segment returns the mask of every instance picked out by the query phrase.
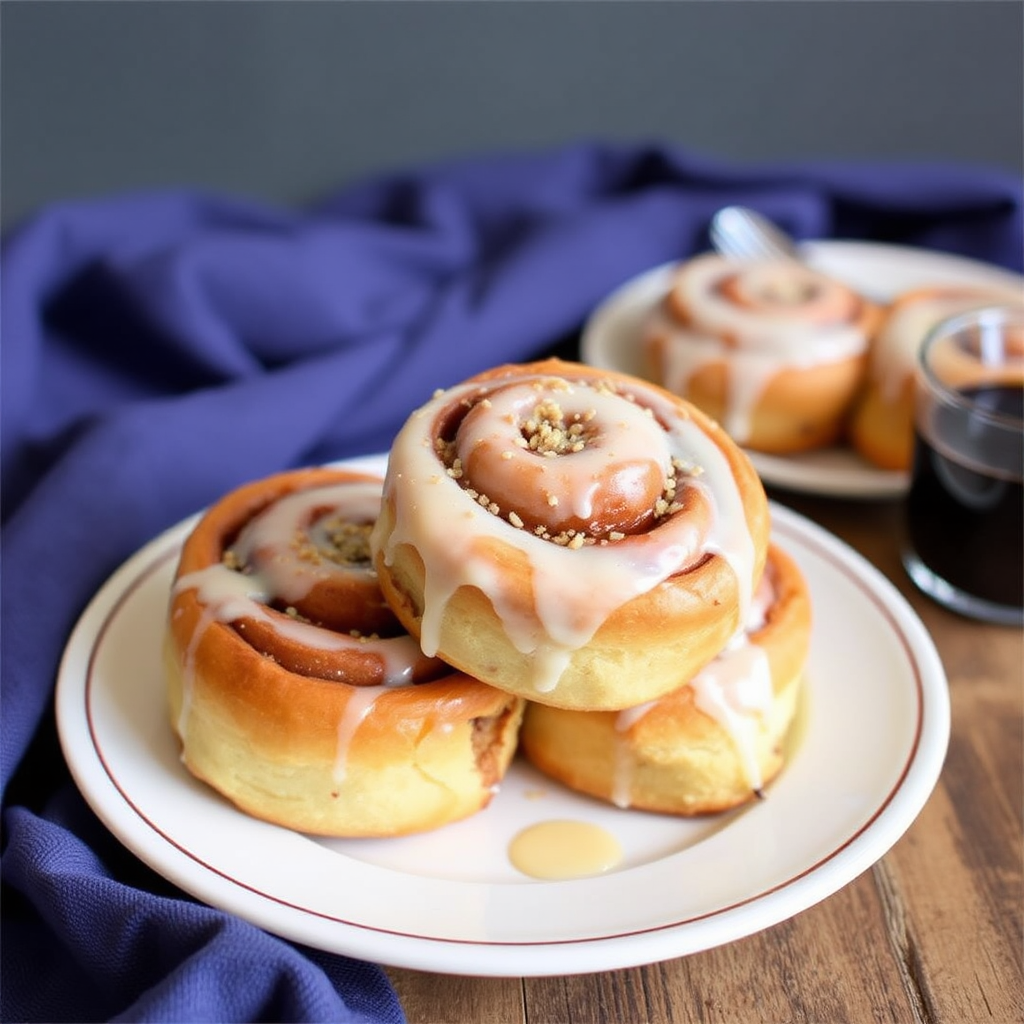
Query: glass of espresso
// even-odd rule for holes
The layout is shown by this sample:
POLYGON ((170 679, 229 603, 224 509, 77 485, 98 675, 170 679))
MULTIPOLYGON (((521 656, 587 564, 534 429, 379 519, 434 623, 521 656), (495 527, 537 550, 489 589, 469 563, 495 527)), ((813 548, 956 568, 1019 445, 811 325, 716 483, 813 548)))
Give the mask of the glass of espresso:
POLYGON ((941 322, 927 335, 920 350, 915 382, 915 454, 906 506, 906 541, 902 563, 918 588, 945 607, 971 618, 1008 625, 1024 624, 1024 305, 984 307, 941 322))

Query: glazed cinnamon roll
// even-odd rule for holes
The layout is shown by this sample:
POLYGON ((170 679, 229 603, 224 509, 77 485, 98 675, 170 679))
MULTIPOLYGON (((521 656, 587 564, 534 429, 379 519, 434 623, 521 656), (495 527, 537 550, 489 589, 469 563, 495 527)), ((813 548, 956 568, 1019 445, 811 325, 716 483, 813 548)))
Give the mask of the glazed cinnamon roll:
POLYGON ((774 545, 743 631, 710 663, 684 685, 665 697, 617 712, 571 711, 528 703, 520 738, 520 750, 545 774, 575 790, 621 806, 680 815, 714 813, 736 807, 761 794, 784 765, 784 741, 794 717, 810 642, 811 608, 806 583, 792 558, 774 545))
POLYGON ((780 262, 739 264, 710 253, 680 264, 668 292, 645 326, 643 341, 654 378, 667 389, 686 398, 722 424, 733 439, 751 449, 780 455, 821 448, 840 439, 866 363, 869 341, 877 327, 880 309, 847 286, 801 264, 780 262))
POLYGON ((439 394, 411 416, 392 445, 380 517, 371 539, 382 589, 391 607, 424 650, 510 693, 562 707, 617 710, 662 695, 712 659, 742 622, 766 555, 769 521, 765 492, 749 460, 714 422, 675 396, 630 376, 552 360, 528 365, 500 367, 439 394))
MULTIPOLYGON (((872 344, 864 386, 854 406, 850 424, 850 442, 863 457, 882 468, 897 471, 908 471, 912 463, 914 438, 914 373, 919 351, 927 335, 943 320, 975 308, 995 304, 1024 307, 1024 290, 938 285, 911 290, 899 295, 891 305, 872 344)), ((966 375, 961 383, 968 387, 972 382, 966 375)))
POLYGON ((367 537, 380 508, 381 479, 323 468, 281 473, 234 490, 210 508, 185 540, 173 584, 165 651, 171 717, 187 768, 251 815, 305 832, 339 836, 388 836, 433 828, 473 813, 488 803, 514 752, 523 702, 426 657, 384 604, 370 560, 367 537))

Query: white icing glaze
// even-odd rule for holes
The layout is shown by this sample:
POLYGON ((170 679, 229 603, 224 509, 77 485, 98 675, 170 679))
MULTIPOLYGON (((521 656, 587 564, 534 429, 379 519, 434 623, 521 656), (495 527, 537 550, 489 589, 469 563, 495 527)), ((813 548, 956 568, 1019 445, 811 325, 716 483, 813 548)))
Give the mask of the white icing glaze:
POLYGON ((846 288, 807 268, 772 267, 772 280, 765 280, 766 267, 742 268, 710 253, 687 262, 676 275, 673 285, 693 319, 690 325, 677 324, 661 307, 652 314, 650 328, 668 340, 663 351, 663 383, 669 390, 686 397, 691 379, 706 366, 724 361, 728 367, 728 392, 723 425, 730 435, 742 443, 750 437, 752 412, 771 379, 783 369, 803 369, 860 355, 866 350, 869 339, 858 325, 845 319, 829 323, 824 316, 832 299, 846 288), (738 305, 717 289, 724 278, 735 274, 753 306, 738 305), (793 303, 758 301, 758 295, 781 291, 786 285, 777 276, 785 271, 796 280, 793 303), (820 290, 823 300, 803 302, 798 298, 803 284, 820 290))
MULTIPOLYGON (((325 523, 342 513, 347 522, 370 525, 376 518, 380 509, 381 486, 368 481, 343 483, 293 492, 274 501, 246 524, 233 547, 244 564, 252 564, 255 554, 264 549, 287 554, 288 546, 297 534, 306 533, 313 544, 326 550, 331 545, 325 523)), ((372 566, 347 566, 329 560, 309 561, 280 556, 259 559, 259 576, 268 596, 262 600, 277 599, 292 603, 300 601, 317 581, 340 576, 374 576, 372 566)))
POLYGON ((420 653, 419 646, 413 638, 405 634, 389 638, 362 638, 338 632, 280 614, 270 615, 264 606, 276 596, 259 574, 241 574, 218 563, 181 577, 175 584, 175 593, 195 588, 199 602, 204 606, 204 626, 214 621, 230 624, 243 619, 254 620, 272 628, 278 635, 310 648, 326 651, 352 651, 376 655, 384 666, 386 686, 403 685, 411 681, 413 663, 420 653))
MULTIPOLYGON (((867 341, 861 329, 846 318, 831 322, 820 314, 817 302, 756 302, 757 286, 750 289, 753 305, 748 307, 736 304, 719 292, 718 285, 724 278, 734 274, 753 275, 763 272, 759 267, 737 269, 736 265, 713 254, 695 258, 683 267, 675 279, 674 286, 704 333, 714 337, 731 336, 738 347, 759 349, 775 353, 780 362, 790 365, 807 366, 841 359, 864 352, 867 341)), ((831 294, 839 290, 846 293, 845 287, 809 269, 797 266, 793 268, 772 268, 775 274, 785 271, 831 294)))
MULTIPOLYGON (((407 500, 395 501, 395 521, 389 537, 372 534, 371 544, 390 565, 400 544, 412 545, 424 560, 425 576, 420 642, 425 654, 437 653, 442 619, 449 600, 460 587, 478 587, 491 601, 514 648, 532 656, 536 692, 552 691, 574 651, 586 644, 606 619, 623 604, 711 554, 722 555, 737 575, 742 613, 749 605, 755 553, 745 518, 743 502, 728 461, 715 440, 689 419, 681 419, 672 403, 637 382, 631 389, 639 405, 649 408, 664 427, 649 433, 653 420, 643 413, 652 457, 664 465, 674 459, 701 472, 679 480, 679 487, 697 487, 713 508, 710 532, 705 536, 690 516, 670 515, 651 531, 624 540, 575 548, 559 546, 518 528, 480 507, 471 495, 446 477, 429 434, 441 411, 464 401, 475 401, 489 389, 472 383, 457 386, 431 400, 412 415, 392 446, 385 495, 400 487, 407 500), (478 552, 481 540, 511 545, 528 558, 532 579, 531 592, 523 594, 478 552)), ((615 408, 633 405, 625 397, 608 395, 576 379, 568 385, 570 394, 589 407, 599 398, 603 415, 614 421, 615 408)), ((559 382, 558 401, 565 400, 565 382, 559 382)), ((559 456, 568 468, 575 455, 559 456)))

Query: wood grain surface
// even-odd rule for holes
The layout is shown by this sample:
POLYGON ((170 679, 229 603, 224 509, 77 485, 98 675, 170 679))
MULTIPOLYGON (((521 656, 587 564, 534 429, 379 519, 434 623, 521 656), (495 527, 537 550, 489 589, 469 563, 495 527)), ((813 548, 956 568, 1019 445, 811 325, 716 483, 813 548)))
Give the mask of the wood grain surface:
MULTIPOLYGON (((936 789, 916 821, 881 861, 835 895, 789 920, 751 937, 691 956, 627 970, 549 978, 488 978, 456 977, 389 969, 410 1024, 717 1024, 870 1022, 967 1024, 1024 1022, 1024 873, 1022 867, 1024 784, 1024 631, 984 625, 948 613, 918 593, 907 580, 899 560, 902 527, 900 502, 839 501, 777 492, 770 497, 828 528, 875 564, 906 596, 934 638, 948 676, 952 707, 952 731, 947 759, 936 789)), ((864 736, 864 757, 871 757, 871 736, 864 736)))

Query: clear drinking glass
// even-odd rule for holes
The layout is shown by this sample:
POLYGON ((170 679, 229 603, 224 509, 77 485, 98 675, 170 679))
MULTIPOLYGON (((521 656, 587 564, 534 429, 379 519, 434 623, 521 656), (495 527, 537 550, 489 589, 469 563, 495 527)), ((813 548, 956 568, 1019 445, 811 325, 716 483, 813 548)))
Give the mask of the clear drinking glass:
POLYGON ((923 342, 916 372, 914 461, 906 507, 906 541, 902 563, 918 588, 944 606, 972 618, 1009 625, 1024 624, 1024 307, 992 306, 956 316, 937 325, 923 342))

